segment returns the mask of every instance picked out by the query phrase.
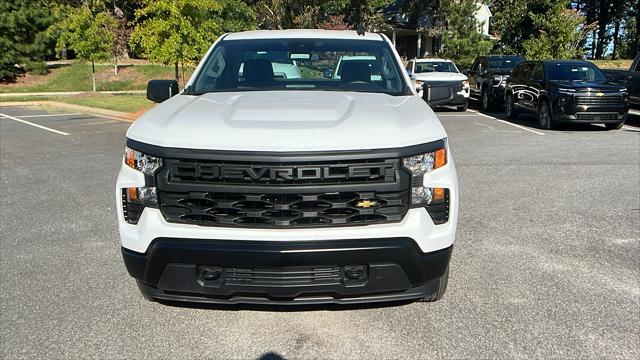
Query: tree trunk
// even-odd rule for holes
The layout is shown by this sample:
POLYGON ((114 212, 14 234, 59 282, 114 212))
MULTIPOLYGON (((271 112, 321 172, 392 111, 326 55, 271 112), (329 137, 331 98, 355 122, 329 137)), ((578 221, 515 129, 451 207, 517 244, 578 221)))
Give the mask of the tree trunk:
POLYGON ((605 47, 606 29, 609 22, 608 0, 601 0, 599 8, 598 25, 598 38, 595 57, 596 59, 600 59, 604 56, 605 47))
POLYGON ((116 77, 118 74, 118 61, 117 57, 114 57, 114 70, 116 77))
POLYGON ((595 53, 597 38, 596 30, 594 29, 592 32, 591 51, 591 59, 595 59, 595 53))
POLYGON ((182 76, 182 86, 184 87, 186 83, 185 80, 185 71, 184 62, 183 60, 181 64, 182 76))
POLYGON ((636 1, 636 7, 635 26, 635 42, 638 52, 640 52, 640 0, 636 1))
POLYGON ((95 63, 96 62, 92 61, 92 86, 93 92, 96 92, 96 88, 95 71, 95 63))
POLYGON ((179 81, 180 80, 179 73, 179 64, 176 60, 175 65, 175 77, 176 81, 179 81))
POLYGON ((617 50, 618 40, 620 25, 620 21, 615 21, 613 37, 613 41, 612 60, 616 60, 617 58, 617 50))

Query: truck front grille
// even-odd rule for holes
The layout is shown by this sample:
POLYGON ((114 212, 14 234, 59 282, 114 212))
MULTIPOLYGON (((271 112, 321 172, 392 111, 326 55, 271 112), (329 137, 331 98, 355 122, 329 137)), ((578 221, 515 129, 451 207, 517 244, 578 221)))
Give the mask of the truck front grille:
POLYGON ((577 120, 586 121, 613 121, 618 119, 618 113, 613 112, 615 113, 576 113, 576 116, 577 120))
POLYGON ((259 193, 247 194, 223 192, 197 192, 193 191, 184 193, 159 191, 160 209, 167 221, 205 225, 256 227, 296 227, 353 225, 400 221, 408 209, 409 194, 407 190, 393 192, 348 192, 297 194, 293 193, 277 194, 259 193))
POLYGON ((600 96, 591 95, 587 96, 576 96, 575 100, 577 105, 618 105, 622 103, 622 97, 619 95, 610 95, 600 96))
POLYGON ((259 163, 242 161, 225 162, 199 159, 166 159, 162 169, 156 177, 159 208, 167 222, 193 224, 207 226, 270 228, 338 226, 361 225, 401 221, 409 209, 410 197, 410 174, 400 166, 400 158, 390 159, 371 159, 293 162, 274 163, 270 162, 259 163))

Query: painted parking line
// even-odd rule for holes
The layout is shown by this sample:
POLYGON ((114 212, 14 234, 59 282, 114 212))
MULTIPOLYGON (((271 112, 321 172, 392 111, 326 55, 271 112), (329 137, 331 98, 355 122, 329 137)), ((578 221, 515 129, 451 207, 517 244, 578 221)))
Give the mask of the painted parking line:
POLYGON ((60 135, 67 136, 71 134, 64 132, 50 128, 40 125, 24 120, 8 115, 1 113, 0 112, 0 116, 7 119, 12 120, 44 130, 55 133, 60 135))
POLYGON ((623 125, 623 127, 621 128, 628 130, 636 132, 640 132, 640 128, 632 127, 627 125, 623 125))
POLYGON ((84 115, 80 113, 60 113, 58 114, 47 114, 27 115, 21 115, 21 118, 28 118, 47 117, 56 117, 69 116, 84 115))
POLYGON ((513 126, 522 130, 523 130, 539 135, 544 136, 547 134, 516 124, 488 115, 487 115, 476 110, 473 110, 469 109, 468 111, 475 113, 478 115, 491 119, 495 120, 502 123, 513 126))

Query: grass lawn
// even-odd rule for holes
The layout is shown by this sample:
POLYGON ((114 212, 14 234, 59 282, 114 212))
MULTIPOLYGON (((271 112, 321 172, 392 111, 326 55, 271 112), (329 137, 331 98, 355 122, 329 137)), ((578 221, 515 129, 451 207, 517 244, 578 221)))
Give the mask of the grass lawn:
MULTIPOLYGON (((92 85, 91 64, 83 63, 75 63, 51 68, 47 75, 26 75, 19 78, 15 83, 5 84, 0 84, 0 93, 52 92, 92 91, 92 85)), ((96 86, 98 91, 144 90, 149 79, 174 79, 174 67, 154 64, 140 64, 138 65, 120 65, 118 75, 115 74, 114 67, 109 65, 96 65, 96 86)), ((185 77, 190 76, 193 69, 188 69, 185 73, 185 77)))
POLYGON ((604 69, 617 69, 628 70, 633 62, 632 58, 628 60, 589 60, 593 63, 596 64, 599 68, 604 69))
POLYGON ((117 111, 133 113, 153 107, 154 103, 146 99, 144 94, 119 95, 99 94, 93 95, 93 94, 88 95, 67 96, 49 97, 21 96, 12 97, 3 97, 0 101, 0 106, 2 102, 25 101, 42 101, 47 100, 92 107, 117 111))

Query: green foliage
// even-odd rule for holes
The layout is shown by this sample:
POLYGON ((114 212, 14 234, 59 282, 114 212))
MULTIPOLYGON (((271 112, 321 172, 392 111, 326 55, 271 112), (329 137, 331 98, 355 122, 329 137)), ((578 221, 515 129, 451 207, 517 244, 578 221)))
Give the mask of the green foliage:
POLYGON ((10 1, 0 1, 0 82, 13 81, 22 69, 16 66, 32 62, 41 62, 52 55, 53 40, 46 31, 53 21, 50 9, 44 0, 12 0, 10 1))
POLYGON ((538 59, 547 59, 554 58, 559 59, 574 58, 580 56, 583 50, 584 42, 590 29, 587 25, 583 16, 576 10, 571 10, 570 2, 566 0, 561 1, 547 0, 493 0, 490 5, 494 15, 493 24, 495 30, 500 38, 499 44, 502 51, 507 54, 524 54, 527 58, 538 59))
POLYGON ((569 59, 579 57, 583 51, 580 45, 583 35, 580 30, 580 28, 584 22, 584 18, 576 11, 567 9, 565 4, 559 2, 550 9, 546 13, 538 14, 533 13, 529 14, 538 33, 537 37, 525 40, 522 44, 525 56, 530 59, 569 59))
POLYGON ((482 25, 477 22, 475 15, 479 5, 473 0, 443 0, 440 4, 439 16, 445 25, 442 31, 442 42, 443 46, 442 53, 443 56, 463 65, 471 64, 473 60, 476 56, 487 54, 494 44, 486 38, 479 30, 482 25))
POLYGON ((115 34, 118 24, 115 18, 108 13, 104 12, 93 13, 88 7, 83 6, 78 8, 65 7, 63 10, 64 15, 58 25, 59 35, 57 46, 58 51, 65 47, 73 49, 77 57, 81 60, 94 62, 111 59, 116 39, 115 34))
POLYGON ((144 6, 136 11, 136 19, 139 23, 135 27, 131 36, 131 45, 140 47, 145 56, 152 61, 167 64, 181 63, 197 61, 220 35, 230 32, 250 29, 254 27, 254 19, 253 12, 245 3, 235 0, 144 0, 144 6))

